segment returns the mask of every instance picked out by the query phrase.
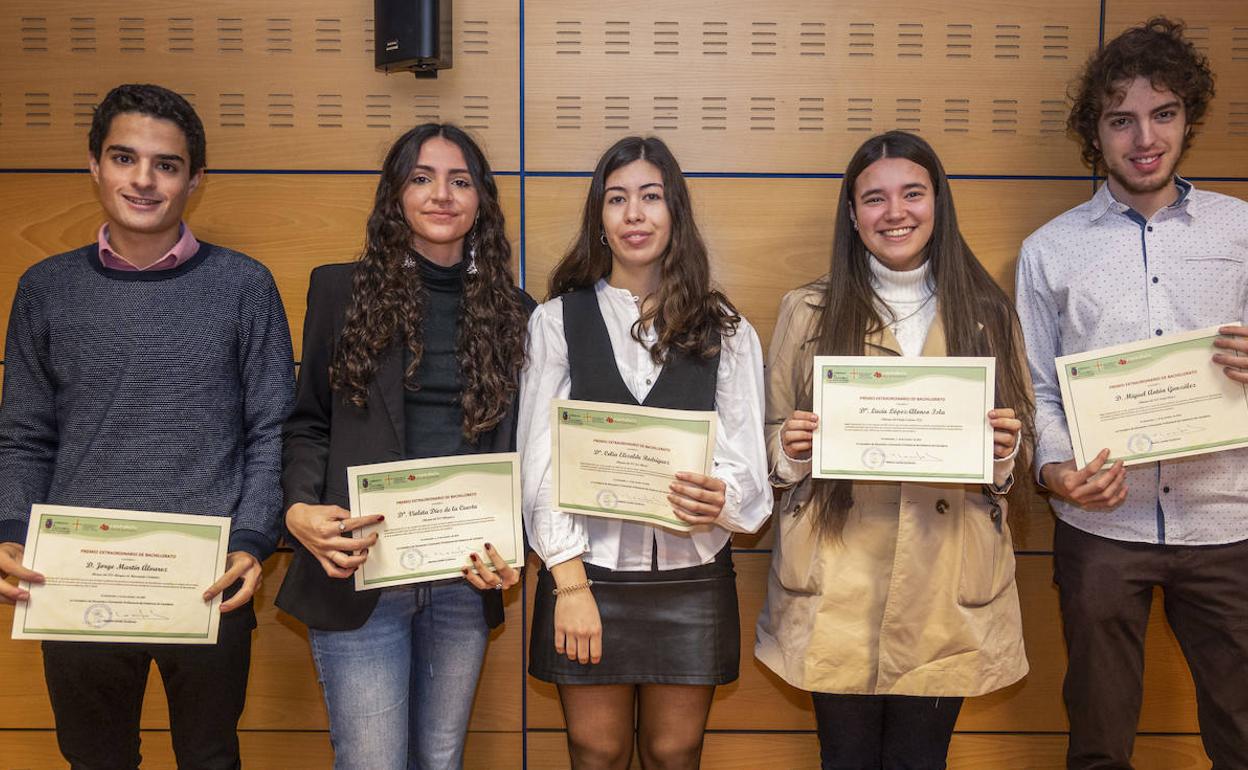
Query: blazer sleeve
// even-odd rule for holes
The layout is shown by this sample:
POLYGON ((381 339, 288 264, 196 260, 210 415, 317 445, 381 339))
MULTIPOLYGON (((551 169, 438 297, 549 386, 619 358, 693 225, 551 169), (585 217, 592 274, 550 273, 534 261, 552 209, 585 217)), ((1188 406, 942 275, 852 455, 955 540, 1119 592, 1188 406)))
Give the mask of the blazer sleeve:
POLYGON ((293 409, 283 428, 283 460, 282 483, 284 496, 283 513, 296 503, 317 504, 322 503, 330 441, 330 430, 334 397, 330 387, 329 367, 335 348, 340 318, 345 312, 345 303, 349 293, 350 273, 336 265, 317 267, 311 275, 303 334, 303 349, 293 409))

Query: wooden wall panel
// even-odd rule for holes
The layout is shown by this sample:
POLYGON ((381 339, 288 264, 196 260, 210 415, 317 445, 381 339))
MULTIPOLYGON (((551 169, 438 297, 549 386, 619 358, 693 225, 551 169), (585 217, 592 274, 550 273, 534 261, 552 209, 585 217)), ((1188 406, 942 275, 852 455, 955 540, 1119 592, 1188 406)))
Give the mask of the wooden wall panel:
MULTIPOLYGON (((817 770, 819 763, 818 741, 814 733, 712 733, 706 737, 701 766, 718 770, 754 770, 763 766, 773 770, 817 770)), ((1057 770, 1065 766, 1065 737, 1052 735, 978 735, 954 734, 947 765, 952 770, 1057 770)), ((1210 767, 1197 736, 1141 736, 1137 741, 1133 764, 1137 770, 1206 770, 1210 767)), ((543 732, 528 736, 530 766, 550 770, 569 769, 564 732, 543 732)), ((631 768, 641 768, 635 755, 631 768)))
POLYGON ((482 140, 497 169, 519 169, 519 5, 488 0, 460 0, 454 4, 454 66, 434 80, 418 80, 409 74, 386 75, 373 70, 373 4, 368 0, 270 0, 259 4, 242 0, 222 0, 208 4, 175 0, 100 0, 87 4, 57 0, 13 0, 0 15, 0 51, 6 52, 0 74, 0 167, 77 168, 83 164, 92 107, 117 83, 157 81, 186 95, 206 124, 209 166, 238 169, 371 169, 378 166, 390 141, 412 125, 431 120, 460 122, 482 140))
POLYGON ((1163 14, 1187 22, 1189 37, 1200 51, 1208 57, 1216 78, 1216 95, 1202 125, 1198 127, 1193 145, 1182 165, 1184 173, 1195 176, 1248 176, 1248 4, 1238 0, 1201 0, 1197 2, 1179 2, 1175 0, 1105 0, 1105 39, 1110 40, 1126 28, 1137 25, 1154 15, 1163 14))
MULTIPOLYGON (((611 140, 628 133, 653 133, 670 142, 687 171, 716 173, 691 180, 699 221, 714 255, 716 278, 768 342, 782 292, 825 272, 840 172, 860 140, 894 126, 916 130, 936 146, 951 173, 983 177, 953 182, 965 235, 988 270, 1010 292, 1019 242, 1035 227, 1090 195, 1092 185, 1064 128, 1067 84, 1101 36, 1099 0, 928 3, 902 8, 855 0, 825 7, 796 0, 600 4, 587 0, 457 1, 455 68, 434 82, 372 72, 369 0, 222 0, 218 3, 11 0, 0 20, 0 169, 82 169, 91 106, 117 81, 156 79, 187 94, 206 121, 210 167, 240 171, 302 170, 304 174, 238 173, 211 175, 192 203, 190 220, 200 237, 245 251, 269 265, 277 278, 299 347, 308 273, 314 265, 355 258, 376 179, 374 170, 391 140, 411 124, 429 119, 458 121, 481 139, 497 170, 586 173, 611 140), (521 35, 526 87, 521 95, 521 35)), ((1060 690, 1065 663, 1050 556, 1052 517, 1039 500, 1011 515, 1031 672, 1023 683, 966 703, 951 750, 951 768, 1059 768, 1066 741, 1060 690)), ((769 525, 756 535, 736 537, 744 649, 741 679, 716 695, 704 762, 709 768, 814 767, 818 751, 808 699, 752 660, 753 626, 764 595, 772 533, 769 525)), ((248 767, 329 767, 325 711, 303 628, 270 604, 290 556, 281 554, 267 566, 242 737, 248 767)), ((1236 0, 1105 0, 1105 37, 1160 11, 1183 17, 1217 72, 1218 95, 1183 171, 1231 180, 1197 184, 1248 200, 1248 7, 1236 0)), ((553 689, 524 676, 520 594, 509 594, 509 623, 491 640, 465 764, 519 767, 527 727, 530 768, 567 767, 562 721, 553 689)), ((6 325, 16 279, 33 261, 92 239, 101 215, 87 174, 2 174, 0 182, 0 325, 6 325)), ((1142 732, 1134 762, 1142 770, 1209 767, 1199 744, 1191 680, 1157 598, 1149 626, 1142 732)), ((546 277, 573 233, 588 179, 499 177, 517 268, 524 240, 527 289, 540 300, 546 277)), ((60 766, 37 645, 0 639, 0 766, 39 768, 60 766)), ((171 767, 164 698, 153 675, 144 720, 150 767, 171 767)), ((11 611, 0 606, 0 637, 11 623, 11 611)))
MULTIPOLYGON (((239 250, 263 262, 274 274, 290 320, 296 358, 300 355, 309 274, 316 265, 356 260, 363 244, 365 224, 377 182, 376 175, 209 174, 193 197, 187 218, 197 238, 239 250)), ((7 213, 0 227, 0 326, 6 329, 17 282, 24 270, 44 257, 71 249, 94 240, 102 219, 93 182, 88 174, 7 174, 0 177, 0 209, 7 213)), ((520 185, 517 177, 501 176, 496 178, 513 250, 513 268, 519 281, 520 185)))
MULTIPOLYGON (((248 770, 330 770, 334 758, 327 733, 318 731, 240 731, 241 752, 248 770)), ((51 731, 16 731, 5 733, 3 739, 3 770, 49 770, 68 767, 56 747, 55 734, 51 731)), ((467 767, 519 768, 522 752, 522 738, 518 732, 470 732, 466 743, 464 763, 467 767)), ((142 734, 143 770, 177 770, 168 731, 146 730, 142 734)))
POLYGON ((607 4, 584 0, 532 0, 526 4, 526 103, 527 167, 542 170, 586 170, 612 140, 628 133, 657 133, 671 142, 688 170, 746 172, 838 172, 864 137, 895 126, 920 132, 938 147, 954 173, 1085 174, 1064 133, 1066 83, 1095 44, 1099 4, 1091 0, 1060 0, 1048 3, 963 1, 952 7, 940 4, 898 6, 863 1, 815 4, 784 0, 762 5, 744 0, 705 0, 659 5, 633 1, 607 4))

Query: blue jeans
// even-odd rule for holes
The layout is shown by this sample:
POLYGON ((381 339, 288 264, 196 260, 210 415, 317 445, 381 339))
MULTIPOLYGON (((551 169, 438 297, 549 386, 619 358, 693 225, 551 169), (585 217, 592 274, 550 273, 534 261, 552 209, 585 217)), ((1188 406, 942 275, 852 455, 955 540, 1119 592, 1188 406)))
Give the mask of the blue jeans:
POLYGON ((480 594, 464 580, 450 582, 385 588, 366 625, 352 631, 324 631, 309 629, 312 652, 326 699, 336 770, 444 770, 461 767, 465 737, 488 636, 480 594))

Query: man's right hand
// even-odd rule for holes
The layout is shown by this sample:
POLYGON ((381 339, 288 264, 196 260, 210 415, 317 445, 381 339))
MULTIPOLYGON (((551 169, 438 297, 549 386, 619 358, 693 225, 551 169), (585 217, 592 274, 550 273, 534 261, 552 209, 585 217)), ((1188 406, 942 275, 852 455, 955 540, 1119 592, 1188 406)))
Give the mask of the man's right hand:
POLYGON ((348 578, 367 559, 368 551, 378 541, 378 534, 374 532, 364 538, 354 538, 348 533, 381 521, 385 518, 379 514, 352 518, 350 511, 334 505, 311 505, 297 502, 286 511, 285 520, 287 528, 319 562, 328 576, 336 578, 348 578))
POLYGON ((25 546, 17 543, 0 543, 0 603, 14 604, 18 601, 25 601, 29 599, 29 592, 7 582, 5 578, 12 576, 24 581, 42 584, 45 576, 22 567, 22 560, 25 546))
POLYGON ((1056 495, 1090 511, 1109 511, 1121 504, 1125 499, 1128 491, 1125 482, 1125 467, 1120 459, 1108 468, 1104 467, 1109 455, 1109 449, 1104 449, 1086 466, 1078 469, 1074 459, 1063 462, 1046 464, 1041 470, 1041 479, 1045 486, 1056 495))

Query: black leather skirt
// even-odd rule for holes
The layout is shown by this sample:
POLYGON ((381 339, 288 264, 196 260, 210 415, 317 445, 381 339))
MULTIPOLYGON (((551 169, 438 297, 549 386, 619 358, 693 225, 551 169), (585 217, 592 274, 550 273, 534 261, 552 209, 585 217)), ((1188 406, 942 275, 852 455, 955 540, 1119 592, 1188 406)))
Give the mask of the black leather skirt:
POLYGON ((587 576, 594 581, 592 589, 603 625, 602 658, 598 664, 582 664, 556 652, 554 645, 554 579, 544 567, 539 569, 531 637, 529 673, 540 680, 561 684, 669 684, 720 685, 736 680, 739 672, 740 629, 735 576, 729 542, 709 564, 673 570, 616 571, 586 563, 587 576))

